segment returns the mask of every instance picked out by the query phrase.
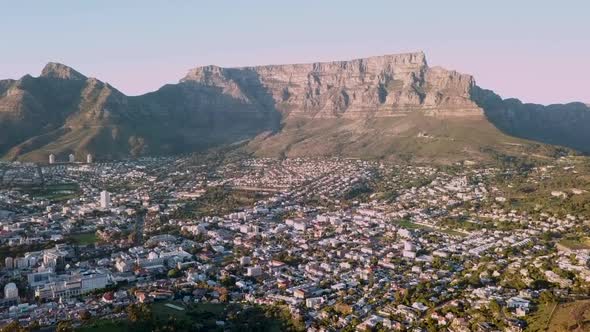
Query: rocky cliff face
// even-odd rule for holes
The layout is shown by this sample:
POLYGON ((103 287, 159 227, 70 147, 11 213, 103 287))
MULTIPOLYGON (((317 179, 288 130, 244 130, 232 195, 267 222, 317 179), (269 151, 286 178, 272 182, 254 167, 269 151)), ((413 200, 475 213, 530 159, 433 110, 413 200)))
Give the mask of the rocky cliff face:
POLYGON ((237 68, 202 67, 191 70, 182 82, 198 82, 205 85, 218 87, 225 93, 246 102, 254 95, 256 100, 265 99, 282 114, 290 117, 327 118, 356 118, 370 116, 388 117, 397 116, 416 110, 434 114, 481 115, 481 111, 476 104, 471 101, 469 93, 474 84, 473 77, 437 67, 433 68, 428 67, 423 53, 409 53, 407 54, 390 55, 345 61, 307 64, 279 65, 237 68))
POLYGON ((471 76, 427 65, 424 54, 419 52, 335 62, 231 68, 209 66, 192 69, 178 84, 170 84, 143 96, 128 97, 108 84, 86 76, 62 64, 48 63, 39 77, 25 76, 18 80, 0 80, 0 154, 6 159, 46 160, 48 153, 64 156, 72 152, 81 157, 91 152, 99 159, 193 151, 250 139, 247 149, 259 155, 332 155, 385 157, 395 155, 410 159, 414 157, 467 159, 491 150, 505 151, 507 146, 531 147, 529 143, 504 134, 585 149, 588 136, 588 107, 582 104, 543 107, 500 98, 477 87, 471 76))
POLYGON ((49 62, 43 69, 40 77, 67 80, 86 80, 87 77, 67 66, 59 63, 49 62))

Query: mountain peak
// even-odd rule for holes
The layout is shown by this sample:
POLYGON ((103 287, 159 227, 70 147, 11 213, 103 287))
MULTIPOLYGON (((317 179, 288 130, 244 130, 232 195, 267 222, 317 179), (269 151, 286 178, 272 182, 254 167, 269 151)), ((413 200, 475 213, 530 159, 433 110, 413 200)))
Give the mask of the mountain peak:
POLYGON ((70 67, 60 63, 53 62, 49 62, 42 70, 41 77, 62 79, 73 80, 85 80, 86 76, 83 75, 77 71, 70 67))

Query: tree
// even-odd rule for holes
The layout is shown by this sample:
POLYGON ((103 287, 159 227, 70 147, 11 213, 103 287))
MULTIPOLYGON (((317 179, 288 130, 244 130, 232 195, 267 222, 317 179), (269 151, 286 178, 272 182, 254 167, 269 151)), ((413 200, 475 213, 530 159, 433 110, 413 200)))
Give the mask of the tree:
POLYGON ((59 321, 59 323, 57 325, 56 332, 74 332, 74 329, 71 323, 71 321, 67 320, 65 321, 59 321))
POLYGON ((539 297, 540 302, 544 304, 548 304, 553 303, 557 301, 557 299, 554 294, 550 291, 548 290, 542 291, 539 297))
POLYGON ((501 306, 500 305, 497 301, 498 300, 492 299, 489 304, 489 308, 491 312, 495 315, 496 315, 500 314, 501 310, 501 306))
POLYGON ((180 271, 178 269, 174 268, 170 270, 169 270, 167 274, 168 278, 178 278, 180 275, 180 271))
POLYGON ((152 314, 151 310, 148 305, 141 303, 143 304, 133 304, 128 306, 126 310, 126 311, 131 322, 146 321, 150 320, 152 318, 152 314))
POLYGON ((0 332, 26 332, 27 330, 19 324, 19 322, 15 320, 6 325, 1 328, 0 327, 0 332))
POLYGON ((226 288, 222 287, 221 287, 216 290, 219 292, 219 301, 223 302, 227 302, 229 298, 228 294, 228 290, 226 288))
POLYGON ((91 317, 91 315, 89 311, 88 310, 84 310, 79 313, 79 315, 80 319, 84 321, 89 320, 91 317))
POLYGON ((35 320, 31 322, 28 327, 28 331, 36 331, 40 330, 41 327, 38 321, 36 320, 35 320))
POLYGON ((430 332, 438 331, 437 323, 433 318, 429 316, 426 320, 425 324, 426 326, 427 331, 430 332))
POLYGON ((227 288, 235 286, 236 279, 232 276, 225 276, 227 277, 223 277, 220 281, 220 283, 223 287, 227 288))

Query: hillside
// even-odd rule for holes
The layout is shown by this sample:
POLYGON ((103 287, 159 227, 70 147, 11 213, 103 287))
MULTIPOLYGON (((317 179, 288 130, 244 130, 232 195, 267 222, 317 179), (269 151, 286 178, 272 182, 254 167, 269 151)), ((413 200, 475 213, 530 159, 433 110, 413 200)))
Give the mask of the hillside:
POLYGON ((51 152, 63 160, 67 154, 74 153, 79 159, 91 152, 97 160, 197 151, 247 140, 246 150, 259 156, 297 156, 338 155, 350 157, 377 157, 440 162, 488 159, 492 154, 533 155, 554 155, 555 149, 529 140, 570 147, 589 153, 590 114, 588 106, 580 103, 545 106, 522 103, 513 99, 503 100, 492 92, 477 87, 472 76, 436 67, 429 67, 423 53, 418 52, 335 62, 231 68, 209 66, 192 69, 179 83, 166 85, 156 91, 140 96, 129 97, 108 84, 86 76, 63 64, 49 63, 39 77, 25 76, 18 80, 0 80, 0 153, 4 159, 45 161, 51 152))

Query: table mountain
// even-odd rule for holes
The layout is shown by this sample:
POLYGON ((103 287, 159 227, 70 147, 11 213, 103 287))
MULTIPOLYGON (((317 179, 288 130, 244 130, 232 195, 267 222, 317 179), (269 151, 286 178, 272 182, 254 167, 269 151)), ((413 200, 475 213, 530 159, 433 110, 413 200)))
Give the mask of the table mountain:
POLYGON ((417 110, 429 113, 457 113, 456 115, 478 115, 482 112, 470 98, 469 92, 474 83, 472 77, 437 67, 433 68, 428 67, 423 53, 410 53, 408 54, 390 55, 347 61, 307 64, 282 65, 236 68, 221 68, 213 66, 201 67, 192 70, 181 82, 197 82, 222 89, 223 93, 245 100, 252 96, 257 101, 264 101, 283 115, 289 117, 326 118, 358 118, 370 116, 386 117, 395 116, 417 110))
POLYGON ((247 140, 246 150, 260 156, 304 156, 337 155, 356 157, 385 157, 442 162, 469 159, 486 159, 492 153, 520 154, 527 153, 552 154, 554 149, 530 140, 566 146, 590 153, 587 143, 590 122, 588 106, 580 103, 546 106, 525 104, 513 99, 503 100, 492 92, 477 87, 472 76, 427 65, 424 53, 418 52, 335 62, 231 68, 208 66, 193 69, 177 84, 166 85, 156 91, 140 96, 127 96, 108 84, 86 76, 63 64, 49 63, 38 77, 25 76, 18 80, 0 80, 0 153, 5 159, 46 160, 50 152, 63 159, 71 152, 80 157, 91 152, 99 159, 195 151, 247 140))

